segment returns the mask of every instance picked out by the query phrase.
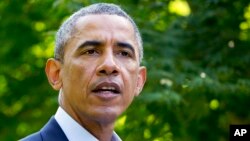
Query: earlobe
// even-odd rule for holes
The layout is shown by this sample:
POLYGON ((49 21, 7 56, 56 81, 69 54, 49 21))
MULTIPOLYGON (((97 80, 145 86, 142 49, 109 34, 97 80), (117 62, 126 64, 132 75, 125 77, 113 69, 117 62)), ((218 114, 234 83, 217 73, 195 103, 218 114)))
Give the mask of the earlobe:
POLYGON ((147 71, 145 67, 144 66, 140 67, 140 68, 138 76, 137 83, 136 95, 134 96, 138 96, 142 90, 146 81, 147 73, 147 71))
POLYGON ((60 75, 61 67, 61 63, 59 61, 52 58, 51 58, 47 60, 45 71, 49 82, 54 89, 56 90, 60 90, 60 89, 62 85, 62 83, 60 75))

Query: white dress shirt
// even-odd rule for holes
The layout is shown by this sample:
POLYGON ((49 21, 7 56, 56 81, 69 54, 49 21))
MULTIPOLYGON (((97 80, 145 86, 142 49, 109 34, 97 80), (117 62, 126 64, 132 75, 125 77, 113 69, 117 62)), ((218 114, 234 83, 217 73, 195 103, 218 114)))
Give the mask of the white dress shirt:
MULTIPOLYGON (((59 125, 62 129, 64 133, 68 139, 70 141, 98 141, 98 139, 97 139, 83 127, 78 123, 60 107, 59 107, 55 115, 55 118, 59 125)), ((118 135, 114 132, 113 133, 111 141, 122 141, 118 135)))

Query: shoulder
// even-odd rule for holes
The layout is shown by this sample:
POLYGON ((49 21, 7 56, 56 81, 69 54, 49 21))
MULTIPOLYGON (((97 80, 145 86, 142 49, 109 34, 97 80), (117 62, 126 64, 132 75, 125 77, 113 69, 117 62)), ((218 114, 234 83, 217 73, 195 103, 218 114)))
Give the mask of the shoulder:
POLYGON ((66 136, 55 119, 53 116, 48 122, 40 131, 30 135, 20 140, 21 141, 68 141, 67 137, 66 136))
POLYGON ((34 133, 22 139, 19 140, 21 141, 42 141, 42 138, 40 132, 35 132, 37 133, 34 133))

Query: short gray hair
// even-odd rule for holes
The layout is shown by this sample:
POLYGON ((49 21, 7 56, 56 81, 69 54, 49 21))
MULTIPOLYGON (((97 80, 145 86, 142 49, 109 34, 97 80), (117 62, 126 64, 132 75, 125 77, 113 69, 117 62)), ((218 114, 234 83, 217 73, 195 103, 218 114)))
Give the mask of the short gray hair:
POLYGON ((123 17, 129 21, 132 25, 134 29, 136 41, 137 41, 139 52, 139 60, 141 63, 143 56, 143 45, 141 36, 139 30, 137 26, 131 17, 123 10, 118 6, 114 4, 101 3, 97 3, 86 7, 81 8, 80 10, 76 12, 67 19, 60 27, 56 35, 55 51, 54 55, 55 59, 56 59, 63 62, 64 55, 64 51, 65 45, 70 38, 71 38, 75 31, 74 31, 76 23, 77 20, 81 17, 88 15, 96 14, 100 14, 117 15, 123 17))

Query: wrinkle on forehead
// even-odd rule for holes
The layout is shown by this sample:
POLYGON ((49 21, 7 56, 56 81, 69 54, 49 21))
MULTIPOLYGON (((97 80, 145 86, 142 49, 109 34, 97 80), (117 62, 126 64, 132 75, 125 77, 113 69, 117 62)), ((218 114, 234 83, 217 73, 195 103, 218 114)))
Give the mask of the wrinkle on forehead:
POLYGON ((103 14, 99 15, 89 15, 79 18, 77 22, 75 27, 76 29, 76 34, 86 31, 90 29, 103 30, 101 31, 114 32, 111 30, 118 30, 129 33, 129 34, 133 34, 133 37, 135 37, 134 33, 135 33, 132 25, 128 20, 120 16, 114 15, 108 15, 103 14))
POLYGON ((72 40, 69 42, 73 42, 77 43, 74 45, 78 46, 83 42, 87 40, 96 40, 104 43, 108 43, 115 44, 118 42, 125 42, 131 44, 134 48, 138 61, 139 61, 139 46, 138 44, 133 26, 128 20, 120 16, 114 15, 110 15, 102 14, 100 15, 88 15, 81 17, 76 21, 75 30, 70 40, 72 40))

